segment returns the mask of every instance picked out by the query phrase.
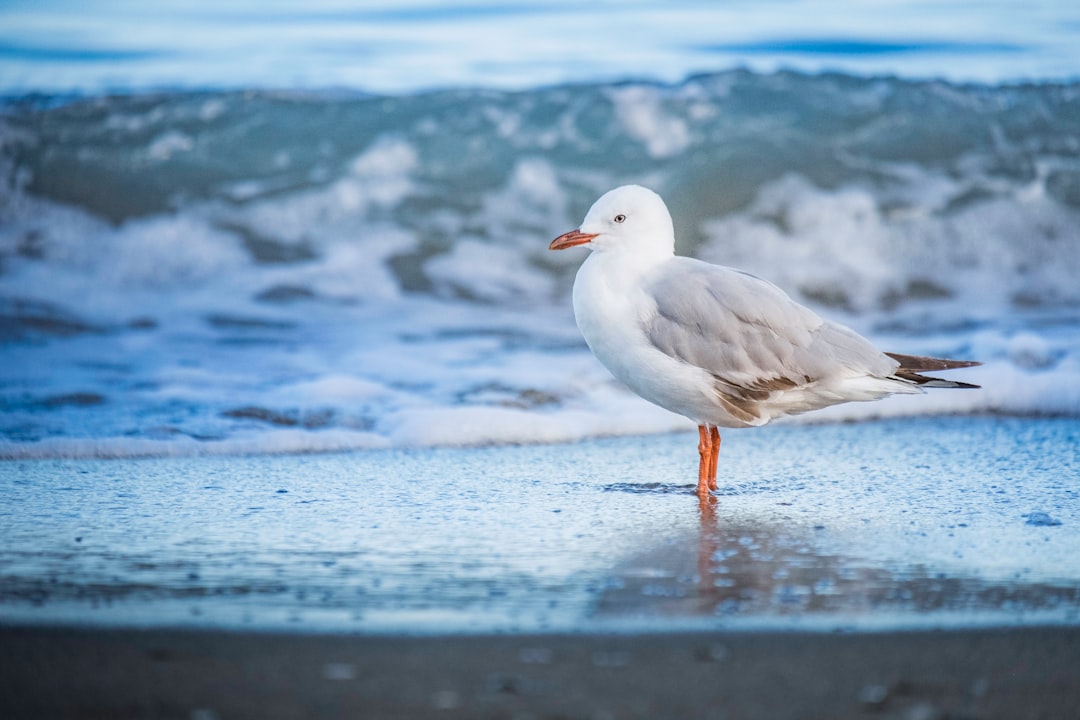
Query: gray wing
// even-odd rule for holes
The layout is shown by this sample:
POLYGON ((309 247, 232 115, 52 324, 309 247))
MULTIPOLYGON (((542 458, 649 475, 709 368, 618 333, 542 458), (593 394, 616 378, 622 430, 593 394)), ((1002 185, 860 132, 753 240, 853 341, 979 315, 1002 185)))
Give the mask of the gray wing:
POLYGON ((868 375, 888 378, 898 365, 853 331, 828 321, 793 300, 774 285, 749 274, 679 256, 646 282, 646 291, 656 302, 656 315, 644 321, 647 339, 663 353, 708 371, 713 376, 718 394, 737 411, 756 418, 755 405, 779 391, 785 391, 828 379, 868 375))

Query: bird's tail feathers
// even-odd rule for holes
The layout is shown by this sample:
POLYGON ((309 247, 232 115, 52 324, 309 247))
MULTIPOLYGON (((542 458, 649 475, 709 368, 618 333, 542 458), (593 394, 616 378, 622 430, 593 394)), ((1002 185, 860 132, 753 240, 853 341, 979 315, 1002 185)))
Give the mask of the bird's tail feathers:
POLYGON ((978 385, 957 381, 948 380, 919 374, 924 371, 940 371, 978 366, 983 363, 975 361, 966 361, 907 355, 892 353, 884 353, 901 364, 894 373, 894 377, 913 383, 921 387, 936 388, 961 388, 972 389, 982 387, 978 385))

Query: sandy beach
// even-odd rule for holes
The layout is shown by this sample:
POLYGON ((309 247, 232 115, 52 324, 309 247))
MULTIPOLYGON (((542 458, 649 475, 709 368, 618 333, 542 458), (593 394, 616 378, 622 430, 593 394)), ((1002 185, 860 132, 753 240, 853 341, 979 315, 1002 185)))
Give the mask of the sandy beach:
POLYGON ((844 634, 796 633, 715 633, 622 635, 506 635, 406 637, 175 631, 116 631, 4 627, 0 633, 0 715, 11 720, 59 718, 179 718, 194 720, 237 718, 690 718, 791 719, 893 718, 900 720, 1075 718, 1080 699, 1080 629, 1041 628, 958 631, 844 634))

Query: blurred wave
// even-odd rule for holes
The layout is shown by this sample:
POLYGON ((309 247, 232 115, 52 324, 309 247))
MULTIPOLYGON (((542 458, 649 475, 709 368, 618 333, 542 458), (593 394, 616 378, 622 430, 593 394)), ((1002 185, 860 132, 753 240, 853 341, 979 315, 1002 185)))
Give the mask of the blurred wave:
POLYGON ((0 457, 103 456, 327 450, 377 446, 551 441, 687 427, 686 422, 629 395, 592 359, 574 327, 568 292, 581 254, 547 252, 549 239, 575 226, 597 195, 618 184, 638 181, 662 192, 673 212, 681 251, 768 277, 802 301, 899 352, 967 355, 988 363, 964 377, 987 386, 981 393, 945 393, 833 408, 818 417, 853 419, 921 412, 1080 415, 1080 84, 986 86, 844 76, 732 71, 694 77, 680 84, 600 83, 513 92, 465 89, 390 97, 354 93, 204 92, 10 100, 0 114, 0 457))

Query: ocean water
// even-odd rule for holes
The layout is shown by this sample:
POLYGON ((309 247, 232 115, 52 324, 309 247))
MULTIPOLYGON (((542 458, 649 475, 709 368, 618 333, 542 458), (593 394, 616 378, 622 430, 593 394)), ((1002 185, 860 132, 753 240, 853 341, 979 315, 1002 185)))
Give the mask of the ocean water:
POLYGON ((700 507, 694 494, 696 432, 517 447, 394 449, 317 455, 12 461, 1 475, 0 623, 199 627, 370 633, 539 632, 798 629, 819 631, 1050 624, 1080 622, 1079 419, 898 418, 876 423, 775 426, 730 435, 721 456, 718 498, 700 507))
POLYGON ((1026 416, 1080 416, 1080 85, 1073 83, 986 86, 900 79, 731 70, 667 85, 638 82, 585 84, 518 92, 464 89, 391 96, 270 91, 134 93, 62 101, 31 97, 6 104, 2 119, 0 216, 0 456, 11 458, 286 452, 435 445, 549 442, 687 428, 690 423, 631 396, 592 358, 573 323, 569 288, 585 251, 548 252, 550 239, 577 225, 594 199, 613 185, 641 181, 665 195, 675 218, 679 251, 765 276, 827 316, 868 335, 887 351, 977 359, 986 365, 953 375, 984 386, 983 391, 934 393, 832 408, 809 419, 852 419, 926 413, 992 413, 1026 416))
POLYGON ((1060 2, 813 4, 785 0, 721 7, 701 2, 613 5, 469 3, 264 4, 96 3, 94 9, 50 0, 5 3, 0 12, 0 258, 0 458, 112 457, 318 451, 413 446, 547 442, 682 429, 689 423, 630 396, 591 358, 573 323, 569 286, 585 251, 549 253, 549 239, 576 225, 597 195, 618 184, 637 181, 662 192, 674 213, 680 252, 759 273, 824 314, 870 336, 886 350, 975 358, 986 366, 956 375, 986 389, 839 407, 811 417, 836 420, 928 413, 991 413, 1025 416, 1080 416, 1080 12, 1060 2))
POLYGON ((878 0, 874 2, 783 0, 719 3, 696 0, 577 3, 567 0, 522 3, 503 0, 367 0, 358 4, 337 0, 208 2, 204 0, 163 0, 150 4, 124 0, 99 0, 91 6, 67 0, 7 0, 0 8, 0 89, 12 93, 121 92, 139 89, 351 88, 380 93, 479 87, 524 90, 572 82, 619 81, 630 78, 679 82, 689 74, 741 67, 763 72, 787 69, 988 82, 1077 78, 1080 7, 1064 0, 878 0))
POLYGON ((1060 2, 676 3, 595 4, 419 3, 198 4, 17 0, 0 6, 0 535, 0 622, 239 625, 385 631, 795 626, 820 628, 1076 621, 1080 346, 1080 5, 1060 2), (549 240, 576 226, 599 194, 629 181, 652 186, 669 201, 680 252, 753 272, 890 351, 976 359, 985 365, 950 375, 984 387, 844 405, 761 430, 725 433, 718 503, 699 508, 687 485, 697 464, 692 424, 632 396, 590 355, 574 324, 569 291, 585 250, 549 253, 549 240))

